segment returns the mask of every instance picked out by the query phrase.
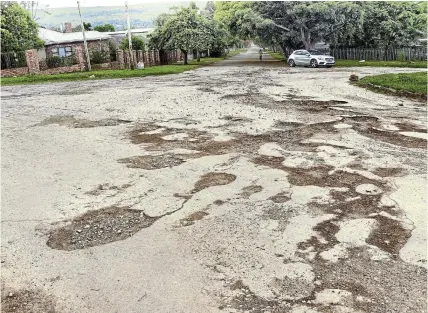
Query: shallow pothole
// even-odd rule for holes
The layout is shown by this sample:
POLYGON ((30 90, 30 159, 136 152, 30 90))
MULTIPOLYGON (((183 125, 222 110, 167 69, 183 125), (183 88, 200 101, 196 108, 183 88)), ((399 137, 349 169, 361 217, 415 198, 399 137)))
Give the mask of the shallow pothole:
POLYGON ((263 190, 263 187, 259 185, 249 185, 251 186, 244 187, 241 192, 240 195, 244 198, 248 199, 252 194, 260 192, 263 190))
POLYGON ((188 226, 193 225, 196 221, 201 220, 206 216, 210 214, 204 211, 198 211, 191 214, 185 218, 180 220, 181 227, 182 226, 188 226))
POLYGON ((46 294, 40 290, 26 290, 28 289, 15 290, 6 288, 2 288, 1 305, 1 312, 6 313, 59 313, 56 309, 56 303, 54 297, 46 294))
POLYGON ((59 228, 52 231, 48 239, 47 244, 50 248, 61 250, 68 250, 66 251, 81 249, 105 244, 116 241, 123 240, 133 235, 142 229, 150 226, 160 217, 150 217, 138 210, 113 206, 102 209, 88 212, 73 219, 70 224, 59 228))
POLYGON ((127 164, 127 167, 132 168, 140 168, 148 170, 153 170, 157 169, 177 166, 185 162, 184 158, 180 156, 171 154, 166 154, 162 155, 155 155, 135 156, 127 158, 119 159, 118 162, 127 164))
POLYGON ((44 126, 53 124, 57 124, 61 126, 66 126, 70 128, 89 128, 98 127, 111 126, 115 126, 126 123, 130 123, 133 122, 129 120, 117 119, 106 119, 98 120, 78 119, 73 116, 64 116, 52 116, 43 120, 43 121, 34 126, 44 126))
POLYGON ((232 174, 220 172, 216 173, 217 172, 211 172, 201 176, 200 178, 195 184, 194 188, 191 193, 195 193, 207 188, 215 186, 224 185, 229 184, 236 180, 236 176, 232 174))

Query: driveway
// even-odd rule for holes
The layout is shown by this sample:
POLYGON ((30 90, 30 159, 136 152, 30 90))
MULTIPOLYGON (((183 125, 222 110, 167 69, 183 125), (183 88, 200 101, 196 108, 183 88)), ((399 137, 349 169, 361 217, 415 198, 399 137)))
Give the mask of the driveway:
POLYGON ((2 302, 3 312, 89 312, 93 313, 194 312, 383 313, 387 312, 414 313, 427 311, 426 176, 427 112, 425 103, 375 93, 349 84, 348 76, 414 71, 395 68, 288 68, 266 57, 263 62, 258 62, 257 47, 216 65, 176 75, 157 77, 2 87, 2 226, 1 230, 2 302))

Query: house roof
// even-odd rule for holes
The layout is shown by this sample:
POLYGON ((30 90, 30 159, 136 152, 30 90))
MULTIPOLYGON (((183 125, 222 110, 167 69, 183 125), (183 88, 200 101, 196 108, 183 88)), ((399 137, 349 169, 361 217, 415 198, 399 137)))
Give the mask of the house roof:
MULTIPOLYGON (((146 33, 152 32, 153 28, 140 28, 138 29, 131 29, 131 34, 146 33)), ((126 35, 128 33, 127 30, 122 31, 108 32, 106 33, 112 36, 126 35)))
MULTIPOLYGON (((45 45, 64 43, 79 42, 83 41, 83 36, 82 32, 62 33, 55 31, 42 28, 39 28, 38 31, 39 38, 45 42, 45 45)), ((106 39, 110 38, 109 34, 96 31, 85 31, 86 40, 95 40, 106 39)))

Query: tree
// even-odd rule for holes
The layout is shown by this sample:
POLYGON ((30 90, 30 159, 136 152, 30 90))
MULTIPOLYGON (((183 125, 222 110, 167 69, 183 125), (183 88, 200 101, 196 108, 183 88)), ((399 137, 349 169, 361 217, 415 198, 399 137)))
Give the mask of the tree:
POLYGON ((220 45, 225 34, 217 22, 211 20, 200 14, 198 9, 194 3, 191 3, 188 8, 175 8, 175 13, 164 14, 159 17, 156 22, 156 29, 149 37, 149 43, 151 47, 159 49, 172 49, 179 48, 184 54, 184 63, 188 64, 188 51, 196 50, 199 56, 200 52, 204 51, 213 47, 220 45))
MULTIPOLYGON (((411 1, 405 2, 385 2, 363 2, 359 4, 363 12, 362 25, 361 30, 352 37, 353 45, 372 48, 384 48, 406 46, 412 44, 415 39, 426 33, 427 23, 427 7, 426 2, 415 2, 411 1)), ((343 46, 343 40, 337 42, 343 46)))
POLYGON ((276 36, 281 37, 283 42, 294 43, 299 42, 307 49, 311 49, 314 43, 322 40, 326 40, 340 30, 348 35, 358 29, 354 26, 359 24, 361 12, 356 4, 351 2, 294 2, 282 1, 280 2, 256 2, 252 7, 264 18, 268 20, 271 25, 278 28, 278 31, 286 32, 285 36, 276 36))
POLYGON ((43 41, 38 38, 38 27, 28 11, 27 11, 17 3, 2 4, 1 9, 1 46, 2 52, 19 51, 43 47, 43 41))
POLYGON ((99 25, 94 27, 95 32, 96 31, 103 32, 114 32, 115 30, 114 26, 111 24, 106 24, 102 25, 99 25))
MULTIPOLYGON (((92 30, 92 26, 91 23, 83 22, 84 30, 86 31, 90 31, 92 30)), ((72 27, 72 32, 81 32, 82 30, 81 25, 79 25, 77 26, 73 28, 72 27)))
MULTIPOLYGON (((137 36, 131 36, 131 42, 133 51, 134 50, 145 50, 145 44, 142 38, 137 36)), ((125 37, 122 41, 120 45, 120 48, 123 50, 129 50, 129 44, 128 37, 125 37)))

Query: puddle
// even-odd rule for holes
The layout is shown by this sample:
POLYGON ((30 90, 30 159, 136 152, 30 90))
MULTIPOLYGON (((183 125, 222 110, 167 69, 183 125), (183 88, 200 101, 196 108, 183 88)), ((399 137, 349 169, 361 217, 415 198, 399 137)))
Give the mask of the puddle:
POLYGON ((116 207, 115 206, 88 212, 72 220, 70 224, 59 228, 51 232, 47 244, 50 248, 61 250, 74 250, 101 245, 116 241, 123 240, 133 235, 142 229, 151 226, 159 217, 150 217, 138 210, 116 207))
POLYGON ((70 128, 89 128, 98 127, 111 126, 115 126, 126 123, 130 123, 133 122, 128 120, 114 119, 104 119, 95 121, 86 119, 78 119, 73 116, 52 116, 47 118, 34 126, 44 126, 53 124, 57 124, 61 126, 66 126, 70 128))
POLYGON ((14 290, 6 288, 2 288, 1 305, 1 312, 6 313, 56 313, 60 312, 56 310, 56 304, 53 296, 47 295, 40 290, 14 290))
POLYGON ((205 216, 209 215, 209 213, 202 211, 198 211, 194 213, 183 219, 180 220, 181 227, 182 226, 189 226, 194 224, 196 222, 194 221, 202 220, 205 216))
POLYGON ((201 176, 199 180, 195 183, 195 186, 191 193, 195 193, 207 188, 214 186, 224 185, 229 184, 236 180, 236 176, 232 174, 226 173, 219 173, 211 172, 201 176))

